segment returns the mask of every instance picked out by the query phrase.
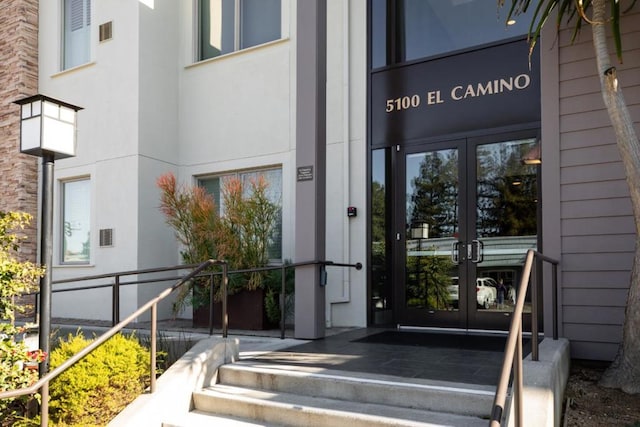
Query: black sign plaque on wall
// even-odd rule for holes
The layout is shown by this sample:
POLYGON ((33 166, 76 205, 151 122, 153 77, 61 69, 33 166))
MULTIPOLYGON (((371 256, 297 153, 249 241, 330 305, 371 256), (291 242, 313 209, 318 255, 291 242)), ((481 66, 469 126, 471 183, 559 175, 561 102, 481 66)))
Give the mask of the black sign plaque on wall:
POLYGON ((387 146, 415 139, 422 139, 442 135, 506 126, 514 124, 540 121, 540 92, 538 55, 533 55, 529 69, 528 46, 525 40, 521 40, 470 52, 449 56, 444 58, 406 65, 373 73, 371 79, 371 141, 373 146, 387 146))
POLYGON ((309 181, 313 180, 313 166, 302 166, 297 168, 297 181, 309 181))

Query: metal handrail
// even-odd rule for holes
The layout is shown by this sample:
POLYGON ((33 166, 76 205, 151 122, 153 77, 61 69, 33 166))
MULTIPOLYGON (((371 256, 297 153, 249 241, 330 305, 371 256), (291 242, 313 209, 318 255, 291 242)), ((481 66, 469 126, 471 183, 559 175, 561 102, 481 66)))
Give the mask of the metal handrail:
MULTIPOLYGON (((122 282, 121 279, 124 276, 139 275, 197 268, 201 264, 189 264, 187 265, 180 265, 169 267, 152 268, 137 270, 132 270, 113 273, 108 273, 74 278, 60 279, 52 281, 52 285, 113 278, 114 283, 108 283, 60 289, 53 289, 52 293, 72 292, 95 289, 108 288, 112 288, 112 327, 120 321, 119 316, 119 291, 121 286, 134 285, 149 283, 156 283, 176 280, 180 280, 180 276, 162 277, 157 278, 122 282)), ((39 295, 39 291, 24 295, 39 295)))
MULTIPOLYGON (((331 261, 308 261, 282 265, 232 271, 228 271, 228 262, 220 260, 208 260, 200 264, 186 265, 164 268, 157 268, 81 277, 81 278, 59 280, 53 283, 66 283, 115 277, 114 284, 95 285, 71 289, 53 290, 55 292, 74 291, 107 287, 114 287, 112 309, 114 324, 119 314, 119 286, 133 284, 172 280, 167 278, 120 283, 120 276, 144 274, 191 268, 195 269, 171 287, 166 289, 157 296, 142 306, 125 319, 116 324, 86 347, 53 370, 43 376, 31 386, 19 389, 0 392, 0 399, 16 397, 33 394, 40 390, 42 399, 41 408, 41 426, 48 426, 48 390, 49 382, 57 377, 101 345, 147 310, 151 308, 150 353, 150 392, 154 394, 156 387, 156 364, 157 304, 184 284, 198 277, 211 277, 222 274, 222 335, 225 339, 228 335, 228 315, 227 311, 228 283, 229 274, 248 273, 281 269, 282 273, 281 306, 281 339, 284 339, 285 305, 284 305, 286 278, 286 269, 310 265, 315 265, 339 267, 351 267, 361 270, 363 265, 359 262, 354 264, 338 263, 331 261), (222 265, 222 272, 209 272, 202 274, 203 270, 212 265, 222 265)), ((210 285, 210 308, 209 327, 211 336, 213 325, 213 283, 210 285)))
MULTIPOLYGON (((285 339, 285 326, 286 308, 285 304, 286 298, 286 269, 312 265, 321 265, 323 268, 328 266, 333 267, 351 267, 361 271, 363 265, 359 262, 354 264, 344 263, 338 263, 331 261, 319 260, 308 261, 285 264, 284 263, 278 266, 268 266, 256 268, 228 271, 226 275, 238 274, 255 273, 265 271, 281 270, 280 313, 280 338, 285 339)), ((213 334, 214 295, 213 281, 210 285, 209 306, 209 335, 213 334)), ((227 301, 226 286, 223 288, 222 307, 223 322, 227 317, 227 310, 226 305, 227 301)), ((222 336, 226 338, 228 331, 227 326, 229 322, 223 323, 222 332, 222 336)), ((221 273, 210 273, 211 276, 221 273)))
POLYGON ((558 340, 557 299, 557 268, 560 262, 546 256, 530 248, 527 252, 522 277, 518 288, 516 304, 512 318, 509 333, 505 347, 505 353, 501 373, 493 403, 490 421, 490 427, 500 427, 504 411, 510 374, 513 368, 513 392, 515 412, 515 425, 519 427, 523 425, 523 404, 522 400, 523 380, 522 320, 524 304, 527 290, 530 282, 533 282, 531 297, 532 302, 531 315, 531 355, 533 361, 539 361, 538 348, 538 306, 536 265, 535 260, 548 262, 552 264, 552 318, 553 340, 558 340))
POLYGON ((109 339, 147 310, 151 308, 151 327, 150 336, 151 340, 150 361, 150 392, 154 394, 156 387, 156 353, 157 317, 157 304, 180 287, 194 278, 206 268, 213 265, 223 265, 223 283, 227 283, 225 273, 227 262, 219 260, 207 260, 199 265, 191 272, 172 287, 166 289, 109 330, 97 338, 89 345, 57 367, 43 376, 31 386, 19 389, 0 392, 0 399, 16 397, 33 394, 41 389, 41 426, 46 427, 48 423, 48 388, 49 382, 57 377, 109 339))
MULTIPOLYGON (((55 293, 70 292, 104 288, 112 288, 112 327, 120 321, 120 287, 124 286, 154 283, 179 279, 179 277, 162 277, 122 282, 121 277, 126 276, 159 273, 193 268, 197 268, 199 264, 193 264, 140 270, 135 270, 56 280, 52 282, 53 285, 103 279, 113 278, 114 282, 108 283, 51 290, 55 293)), ((363 265, 359 262, 354 264, 315 260, 277 265, 272 265, 256 268, 227 271, 226 275, 253 273, 267 271, 281 270, 282 284, 280 295, 280 306, 281 310, 280 325, 281 339, 285 339, 285 321, 286 269, 311 265, 320 265, 324 267, 350 267, 360 271, 363 265)), ((213 335, 214 295, 213 276, 224 275, 224 272, 212 272, 200 273, 193 277, 202 278, 207 277, 211 280, 209 300, 210 300, 208 325, 210 335, 213 335)), ((228 329, 223 327, 222 333, 223 337, 227 337, 228 329)), ((226 319, 226 307, 223 307, 222 317, 226 319)), ((38 295, 37 292, 28 295, 38 295)))

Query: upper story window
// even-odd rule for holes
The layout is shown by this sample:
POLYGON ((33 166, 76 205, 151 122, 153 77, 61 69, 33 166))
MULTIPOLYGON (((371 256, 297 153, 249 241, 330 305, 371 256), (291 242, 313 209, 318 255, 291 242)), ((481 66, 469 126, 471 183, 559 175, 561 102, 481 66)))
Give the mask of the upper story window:
POLYGON ((91 0, 64 0, 63 13, 64 18, 63 43, 63 69, 68 69, 89 62, 90 58, 91 18, 91 0))
POLYGON ((509 4, 499 9, 494 2, 483 0, 371 0, 371 10, 370 19, 372 43, 371 59, 373 68, 429 57, 491 43, 527 34, 534 7, 530 7, 526 14, 516 16, 516 20, 507 26, 505 20, 509 4))
POLYGON ((261 44, 281 38, 281 0, 198 0, 198 60, 203 60, 261 44))
POLYGON ((90 179, 81 179, 79 180, 67 181, 62 183, 62 222, 61 226, 62 246, 62 251, 61 262, 64 264, 88 264, 90 260, 90 179))

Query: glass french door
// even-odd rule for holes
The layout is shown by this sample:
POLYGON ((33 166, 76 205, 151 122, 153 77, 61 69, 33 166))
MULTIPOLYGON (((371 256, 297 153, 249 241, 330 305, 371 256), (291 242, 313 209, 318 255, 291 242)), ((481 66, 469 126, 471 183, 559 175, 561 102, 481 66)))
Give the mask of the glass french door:
MULTIPOLYGON (((536 248, 538 240, 538 166, 534 164, 539 157, 539 142, 534 134, 522 133, 500 137, 472 138, 418 146, 404 153, 399 201, 396 205, 399 228, 404 228, 396 234, 399 257, 396 271, 396 298, 399 323, 405 325, 447 327, 465 329, 507 329, 514 307, 516 291, 527 250, 536 248)), ((531 311, 528 301, 524 311, 531 311)))

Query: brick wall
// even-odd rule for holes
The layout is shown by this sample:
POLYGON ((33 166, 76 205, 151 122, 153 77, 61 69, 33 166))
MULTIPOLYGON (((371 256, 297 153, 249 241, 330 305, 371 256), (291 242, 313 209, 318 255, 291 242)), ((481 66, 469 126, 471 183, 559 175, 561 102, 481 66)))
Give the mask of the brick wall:
POLYGON ((0 211, 23 211, 32 214, 34 218, 27 233, 28 241, 21 248, 22 257, 36 262, 37 242, 37 226, 38 161, 36 157, 19 154, 19 107, 11 102, 38 93, 38 0, 1 0, 0 5, 0 78, 0 211))

